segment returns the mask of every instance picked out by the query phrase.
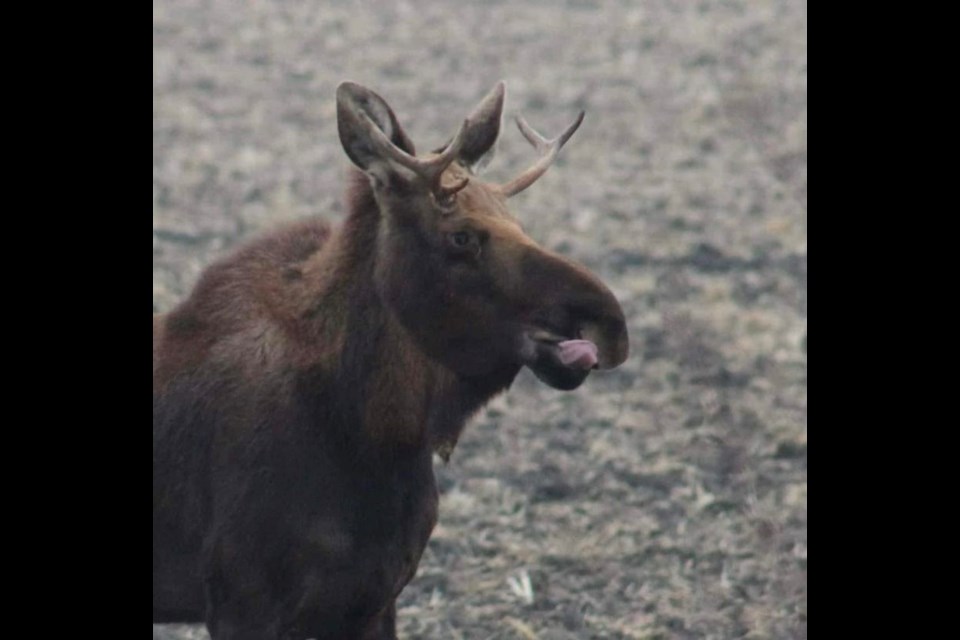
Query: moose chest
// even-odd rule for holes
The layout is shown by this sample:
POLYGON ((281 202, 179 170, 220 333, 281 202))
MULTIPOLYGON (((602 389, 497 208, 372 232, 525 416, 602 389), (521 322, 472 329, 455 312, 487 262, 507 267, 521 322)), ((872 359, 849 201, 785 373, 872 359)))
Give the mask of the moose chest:
POLYGON ((325 453, 286 458, 286 465, 257 475, 257 487, 245 492, 242 510, 231 515, 221 512, 211 524, 207 575, 213 578, 209 586, 218 615, 247 616, 255 609, 257 619, 278 619, 283 628, 303 630, 306 638, 323 629, 337 637, 348 637, 391 608, 396 597, 413 576, 437 518, 438 495, 429 449, 378 453, 355 451, 347 456, 342 449, 328 446, 325 453))
POLYGON ((429 451, 425 450, 409 457, 393 455, 372 458, 360 464, 349 474, 342 473, 338 475, 337 504, 332 511, 346 536, 343 546, 331 545, 331 555, 343 552, 342 565, 351 567, 354 574, 372 585, 382 584, 396 594, 412 575, 437 520, 438 494, 429 451))
POLYGON ((320 627, 336 628, 338 624, 334 618, 372 616, 390 605, 413 576, 437 519, 438 495, 430 451, 426 449, 408 450, 393 448, 383 452, 357 452, 352 456, 326 455, 319 462, 325 467, 316 471, 292 508, 297 510, 286 517, 289 526, 284 550, 278 549, 283 564, 292 574, 291 588, 303 592, 305 607, 296 617, 306 620, 315 618, 320 627))

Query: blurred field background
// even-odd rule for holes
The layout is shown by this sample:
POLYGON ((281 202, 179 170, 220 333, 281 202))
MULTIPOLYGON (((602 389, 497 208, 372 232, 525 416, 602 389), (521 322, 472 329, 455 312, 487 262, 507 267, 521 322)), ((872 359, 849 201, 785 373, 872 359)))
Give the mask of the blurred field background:
MULTIPOLYGON (((439 145, 498 79, 507 81, 507 123, 487 179, 505 181, 535 157, 511 121, 520 111, 536 129, 552 137, 583 108, 587 119, 546 176, 510 203, 534 239, 589 266, 618 294, 629 319, 633 353, 623 368, 591 377, 579 390, 565 394, 545 387, 527 372, 468 427, 448 466, 436 465, 441 491, 440 521, 415 578, 400 597, 400 638, 477 639, 806 638, 807 479, 806 304, 807 91, 806 0, 605 0, 484 2, 338 2, 167 0, 154 2, 154 144, 153 181, 154 311, 168 310, 187 294, 204 265, 253 234, 281 221, 319 214, 338 220, 347 161, 337 138, 334 91, 344 78, 365 84, 385 97, 420 150, 439 145)), ((202 627, 154 625, 154 638, 207 638, 202 627)))

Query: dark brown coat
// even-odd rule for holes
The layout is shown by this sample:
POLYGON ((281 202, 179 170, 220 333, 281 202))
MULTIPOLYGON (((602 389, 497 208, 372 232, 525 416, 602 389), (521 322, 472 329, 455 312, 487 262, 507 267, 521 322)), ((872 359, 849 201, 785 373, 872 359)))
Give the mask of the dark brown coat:
POLYGON ((187 299, 170 314, 154 317, 154 622, 205 620, 214 640, 246 638, 395 639, 395 598, 413 575, 437 517, 437 492, 432 467, 433 452, 449 455, 467 419, 528 365, 545 383, 565 390, 579 386, 592 368, 615 367, 627 357, 627 338, 622 310, 608 289, 584 268, 536 246, 506 209, 506 199, 539 178, 566 139, 549 143, 521 124, 544 158, 517 179, 503 186, 481 183, 470 170, 489 152, 499 133, 503 98, 502 83, 478 106, 444 150, 418 158, 389 106, 371 90, 344 82, 337 93, 339 131, 346 153, 358 167, 350 179, 347 219, 335 230, 319 219, 297 223, 260 238, 209 267, 187 299))

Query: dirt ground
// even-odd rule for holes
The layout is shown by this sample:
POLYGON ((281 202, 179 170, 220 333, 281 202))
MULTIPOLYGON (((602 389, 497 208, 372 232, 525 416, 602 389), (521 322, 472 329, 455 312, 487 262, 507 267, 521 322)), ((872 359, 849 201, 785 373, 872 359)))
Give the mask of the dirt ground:
MULTIPOLYGON (((588 265, 617 293, 629 320, 633 355, 619 370, 593 375, 577 392, 548 389, 527 372, 468 427, 448 466, 436 463, 441 496, 440 520, 416 576, 400 597, 400 637, 470 639, 806 638, 807 533, 806 196, 806 0, 594 0, 485 2, 337 2, 166 0, 154 2, 154 309, 166 311, 185 295, 204 266, 229 248, 280 221, 321 213, 339 220, 346 160, 337 138, 333 92, 340 81, 352 78, 388 99, 419 149, 441 144, 499 78, 507 81, 507 116, 522 112, 534 127, 553 136, 583 108, 587 118, 547 176, 510 203, 536 241, 588 265)), ((533 152, 510 122, 486 178, 507 179, 533 160, 533 152)), ((201 627, 154 626, 154 638, 207 638, 201 627)))

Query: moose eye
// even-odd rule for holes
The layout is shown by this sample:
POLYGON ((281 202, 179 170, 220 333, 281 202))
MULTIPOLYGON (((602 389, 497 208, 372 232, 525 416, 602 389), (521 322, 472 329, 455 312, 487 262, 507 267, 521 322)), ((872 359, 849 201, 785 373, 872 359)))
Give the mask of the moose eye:
POLYGON ((450 239, 453 245, 457 247, 463 247, 469 244, 472 238, 471 234, 467 231, 459 231, 451 234, 450 239))
POLYGON ((457 193, 436 193, 432 196, 438 207, 445 212, 451 211, 457 204, 457 193))

